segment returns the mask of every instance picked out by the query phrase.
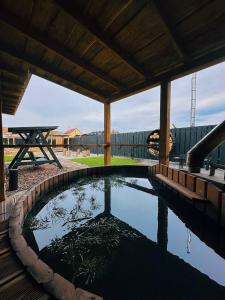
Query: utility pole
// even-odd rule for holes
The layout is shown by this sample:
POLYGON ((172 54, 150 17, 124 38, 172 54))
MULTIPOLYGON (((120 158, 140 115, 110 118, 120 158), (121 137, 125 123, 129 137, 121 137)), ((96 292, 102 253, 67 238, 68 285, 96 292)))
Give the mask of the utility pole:
POLYGON ((190 123, 190 127, 195 127, 195 123, 196 109, 196 73, 194 73, 192 74, 191 83, 191 112, 190 123))

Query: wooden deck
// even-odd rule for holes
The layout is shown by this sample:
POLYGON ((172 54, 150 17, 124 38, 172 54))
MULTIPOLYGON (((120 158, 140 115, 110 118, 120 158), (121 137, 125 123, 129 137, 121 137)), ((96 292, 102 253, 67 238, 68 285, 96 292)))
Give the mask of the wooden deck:
POLYGON ((40 300, 55 299, 46 294, 42 287, 35 282, 33 280, 21 264, 11 249, 8 236, 8 222, 6 221, 0 223, 0 300, 20 300, 24 299, 35 300, 40 300))

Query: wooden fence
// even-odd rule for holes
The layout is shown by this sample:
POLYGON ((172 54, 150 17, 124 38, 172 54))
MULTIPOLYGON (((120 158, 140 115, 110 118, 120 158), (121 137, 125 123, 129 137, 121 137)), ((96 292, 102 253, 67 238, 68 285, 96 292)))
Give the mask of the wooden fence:
MULTIPOLYGON (((171 129, 172 134, 174 139, 174 145, 173 149, 171 153, 171 159, 178 156, 186 156, 187 151, 194 145, 212 129, 215 125, 209 125, 207 126, 188 127, 182 128, 177 128, 171 129)), ((145 144, 147 137, 151 130, 147 131, 126 133, 112 134, 111 141, 112 144, 145 144)), ((121 156, 146 159, 153 158, 148 152, 146 147, 120 147, 112 147, 112 154, 116 156, 121 156)), ((103 134, 99 135, 84 135, 80 137, 73 138, 70 142, 72 144, 104 144, 104 138, 103 134)), ((225 142, 216 149, 208 156, 215 162, 219 162, 225 165, 225 142)), ((91 153, 98 154, 103 154, 103 149, 100 147, 91 147, 90 149, 91 153)))

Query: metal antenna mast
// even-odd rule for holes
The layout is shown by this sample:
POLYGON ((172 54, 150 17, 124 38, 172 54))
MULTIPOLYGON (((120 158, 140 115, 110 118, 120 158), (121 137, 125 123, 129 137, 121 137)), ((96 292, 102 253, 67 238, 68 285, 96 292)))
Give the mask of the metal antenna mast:
POLYGON ((196 73, 194 73, 192 74, 191 83, 191 112, 190 125, 191 127, 195 127, 195 123, 196 109, 196 73))

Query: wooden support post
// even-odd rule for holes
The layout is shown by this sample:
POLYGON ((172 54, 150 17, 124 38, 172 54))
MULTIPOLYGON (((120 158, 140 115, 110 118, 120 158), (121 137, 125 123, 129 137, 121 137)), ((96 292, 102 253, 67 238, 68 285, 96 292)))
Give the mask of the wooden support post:
POLYGON ((104 181, 104 203, 105 201, 104 209, 104 213, 110 215, 111 213, 111 185, 110 180, 109 178, 105 178, 104 181))
POLYGON ((171 88, 171 82, 169 81, 165 81, 161 83, 160 100, 160 128, 159 157, 159 162, 162 164, 168 165, 169 163, 169 149, 170 129, 170 108, 171 88))
MULTIPOLYGON (((5 199, 5 183, 4 166, 4 156, 3 139, 3 133, 2 116, 2 100, 0 97, 0 202, 4 201, 5 199)), ((1 98, 1 94, 0 96, 1 98)))
POLYGON ((104 145, 105 143, 104 150, 104 165, 110 165, 111 163, 111 144, 110 146, 111 138, 111 129, 110 122, 111 124, 110 115, 110 103, 104 103, 104 145))
POLYGON ((165 202, 165 200, 159 197, 158 200, 158 226, 157 239, 158 245, 161 251, 165 252, 167 251, 168 237, 168 208, 165 202))

